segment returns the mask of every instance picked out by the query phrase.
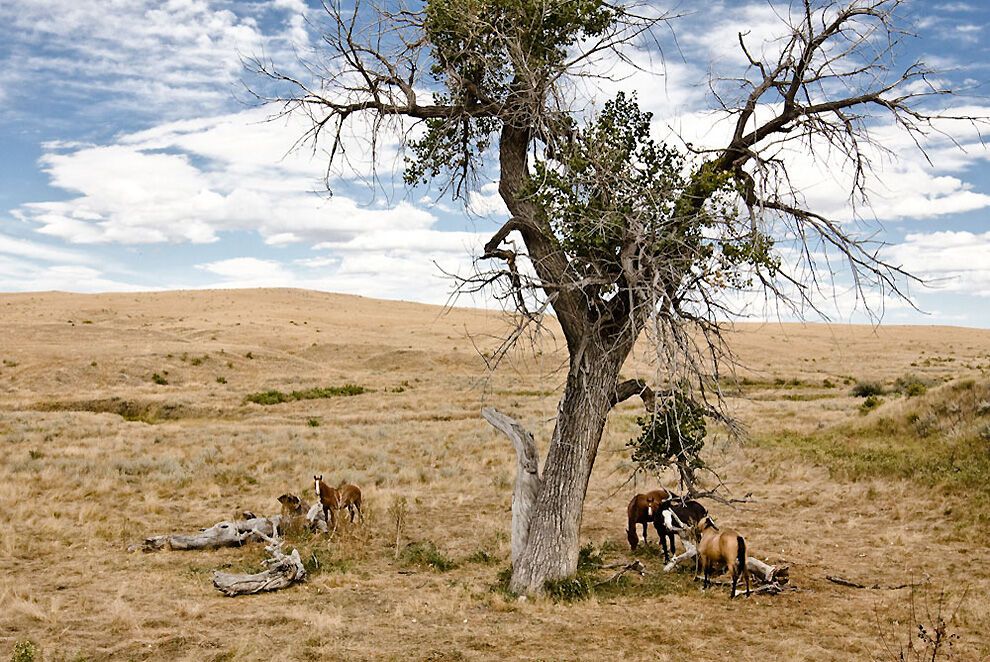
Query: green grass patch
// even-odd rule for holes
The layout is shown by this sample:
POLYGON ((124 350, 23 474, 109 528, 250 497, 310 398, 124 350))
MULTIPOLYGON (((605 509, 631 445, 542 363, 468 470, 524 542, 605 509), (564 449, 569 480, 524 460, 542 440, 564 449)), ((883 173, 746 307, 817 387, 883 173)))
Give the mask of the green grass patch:
POLYGON ((457 567, 457 563, 440 551, 434 543, 430 541, 414 542, 407 545, 400 554, 399 559, 404 566, 415 566, 428 568, 437 572, 446 572, 457 567))
POLYGON ((245 395, 245 401, 263 405, 275 405, 293 401, 353 396, 359 395, 371 391, 362 386, 351 384, 346 384, 342 386, 316 387, 302 390, 291 391, 287 393, 277 390, 270 390, 262 392, 245 395))

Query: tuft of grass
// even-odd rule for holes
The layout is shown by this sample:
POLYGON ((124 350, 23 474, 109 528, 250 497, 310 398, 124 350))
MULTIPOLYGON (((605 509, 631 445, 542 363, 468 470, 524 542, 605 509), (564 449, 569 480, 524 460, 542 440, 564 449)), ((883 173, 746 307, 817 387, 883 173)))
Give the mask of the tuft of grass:
POLYGON ((227 379, 223 376, 217 376, 216 378, 216 382, 220 384, 227 384, 227 379))
POLYGON ((457 567, 456 563, 437 548, 438 547, 431 541, 409 543, 400 553, 399 560, 404 566, 413 566, 426 567, 438 572, 446 572, 457 567))
POLYGON ((369 392, 365 387, 352 384, 346 384, 342 386, 316 387, 308 389, 292 391, 287 393, 277 390, 270 390, 262 392, 245 395, 245 401, 263 405, 272 405, 301 400, 317 399, 354 396, 369 392))
POLYGON ((483 549, 479 549, 474 552, 464 560, 468 563, 472 563, 486 565, 495 565, 499 560, 497 556, 483 549))
POLYGON ((158 385, 167 385, 168 381, 165 377, 160 374, 156 372, 152 374, 151 381, 158 385))
POLYGON ((308 418, 307 421, 307 425, 310 427, 319 427, 321 424, 320 419, 316 418, 308 418))
POLYGON ((543 590, 546 595, 555 602, 572 602, 586 599, 592 596, 594 588, 589 577, 578 574, 572 577, 555 580, 548 580, 544 582, 543 590))
POLYGON ((927 391, 930 384, 930 381, 921 378, 913 374, 908 374, 897 378, 894 385, 894 390, 908 397, 914 397, 924 395, 927 391))

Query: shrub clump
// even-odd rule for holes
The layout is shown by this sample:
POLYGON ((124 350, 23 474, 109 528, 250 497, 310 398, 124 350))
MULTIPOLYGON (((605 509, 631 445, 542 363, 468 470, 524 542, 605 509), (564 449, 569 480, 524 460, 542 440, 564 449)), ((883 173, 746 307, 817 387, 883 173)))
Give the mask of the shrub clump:
POLYGON ((909 397, 913 397, 922 395, 926 393, 930 382, 919 377, 913 374, 909 374, 897 378, 894 387, 895 391, 909 397))
POLYGON ((863 381, 861 380, 856 382, 851 391, 852 396, 869 398, 882 395, 886 392, 883 386, 879 382, 871 381, 863 381))
POLYGON ((861 404, 859 408, 861 413, 864 415, 883 404, 883 400, 874 395, 869 395, 861 404))
POLYGON ((365 387, 352 384, 346 384, 342 386, 316 387, 308 389, 292 391, 287 393, 277 390, 270 390, 262 392, 245 395, 245 401, 263 405, 272 405, 301 400, 319 399, 337 397, 355 396, 368 392, 365 387))

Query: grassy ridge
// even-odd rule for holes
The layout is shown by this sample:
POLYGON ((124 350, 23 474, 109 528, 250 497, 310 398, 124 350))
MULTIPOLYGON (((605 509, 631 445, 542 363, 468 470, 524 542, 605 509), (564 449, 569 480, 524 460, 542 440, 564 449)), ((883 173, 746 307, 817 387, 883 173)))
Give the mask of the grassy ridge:
POLYGON ((970 514, 980 523, 990 523, 990 381, 963 380, 948 384, 916 398, 891 402, 860 420, 810 434, 783 432, 754 438, 754 444, 764 447, 796 451, 805 458, 827 467, 834 477, 853 481, 876 478, 896 478, 912 480, 922 485, 940 488, 946 492, 966 496, 972 506, 970 514))

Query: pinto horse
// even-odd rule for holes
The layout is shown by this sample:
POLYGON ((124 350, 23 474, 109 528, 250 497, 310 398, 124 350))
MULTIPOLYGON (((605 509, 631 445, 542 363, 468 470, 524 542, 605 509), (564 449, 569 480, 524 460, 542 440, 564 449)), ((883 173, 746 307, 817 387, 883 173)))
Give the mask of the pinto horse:
POLYGON ((672 495, 666 490, 662 488, 643 494, 636 494, 629 503, 627 510, 628 521, 627 532, 627 538, 633 551, 638 547, 638 533, 636 527, 640 523, 643 527, 643 541, 645 545, 648 541, 647 535, 649 524, 652 522, 656 528, 665 559, 669 559, 669 553, 673 551, 674 539, 673 534, 662 529, 657 517, 662 503, 672 495), (668 552, 668 538, 670 546, 670 552, 668 552))

